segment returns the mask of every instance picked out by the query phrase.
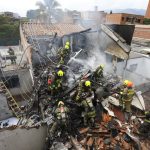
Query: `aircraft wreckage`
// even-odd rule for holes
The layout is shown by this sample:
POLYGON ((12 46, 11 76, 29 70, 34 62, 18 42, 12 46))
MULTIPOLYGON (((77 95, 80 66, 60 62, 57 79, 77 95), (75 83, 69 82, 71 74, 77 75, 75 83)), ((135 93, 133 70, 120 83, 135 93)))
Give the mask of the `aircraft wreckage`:
POLYGON ((42 150, 63 149, 74 149, 78 150, 91 149, 95 150, 102 149, 108 150, 128 149, 150 149, 148 138, 150 133, 142 134, 140 129, 143 122, 149 117, 144 114, 146 107, 141 92, 135 90, 132 100, 131 113, 125 111, 126 105, 120 103, 121 95, 124 84, 124 76, 117 76, 116 69, 118 59, 123 61, 129 59, 131 48, 122 37, 121 37, 108 26, 102 25, 100 29, 85 29, 78 25, 58 24, 54 24, 50 25, 34 23, 23 23, 20 27, 21 42, 23 51, 23 55, 27 57, 27 65, 30 71, 32 89, 29 97, 22 106, 17 102, 7 87, 5 78, 0 81, 0 94, 6 97, 8 106, 16 118, 15 124, 9 124, 9 118, 5 123, 1 122, 0 143, 0 149, 42 150), (96 71, 102 71, 99 76, 95 75, 96 71), (103 70, 97 70, 99 65, 103 70), (85 89, 88 87, 90 90, 85 89))

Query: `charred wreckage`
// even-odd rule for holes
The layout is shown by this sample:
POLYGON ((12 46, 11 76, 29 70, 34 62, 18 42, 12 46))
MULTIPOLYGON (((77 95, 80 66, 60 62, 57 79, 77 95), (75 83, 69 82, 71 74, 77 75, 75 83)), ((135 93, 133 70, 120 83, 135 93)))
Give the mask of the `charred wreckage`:
POLYGON ((85 65, 89 59, 85 58, 92 58, 95 53, 93 53, 94 49, 103 49, 103 47, 96 47, 92 40, 96 38, 99 42, 98 36, 94 37, 93 34, 101 31, 94 31, 90 29, 84 30, 59 37, 56 32, 51 38, 47 37, 41 37, 35 36, 34 29, 31 24, 26 24, 30 32, 30 36, 28 36, 28 43, 30 43, 32 47, 32 53, 34 53, 32 60, 33 80, 33 89, 31 97, 25 105, 20 107, 15 100, 5 85, 5 81, 1 81, 0 84, 1 92, 5 94, 10 108, 19 120, 17 126, 24 128, 38 128, 45 125, 47 126, 47 136, 45 140, 45 149, 78 149, 76 150, 85 149, 110 149, 114 150, 123 149, 142 149, 143 145, 149 147, 150 130, 150 112, 145 112, 145 107, 141 98, 135 90, 132 82, 128 80, 124 80, 115 74, 115 69, 113 74, 105 72, 105 65, 101 63, 97 65, 100 61, 92 68, 91 66, 85 65), (141 103, 142 109, 138 108, 132 103, 138 101, 141 103), (43 48, 48 50, 44 52, 43 48))

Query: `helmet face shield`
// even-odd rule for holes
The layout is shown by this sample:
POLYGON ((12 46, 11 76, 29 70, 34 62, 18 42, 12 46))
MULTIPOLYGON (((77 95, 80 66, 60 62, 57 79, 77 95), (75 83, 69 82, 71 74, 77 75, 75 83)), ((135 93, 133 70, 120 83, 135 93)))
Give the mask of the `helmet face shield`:
POLYGON ((85 81, 85 85, 86 87, 90 87, 91 86, 91 82, 89 81, 85 81))

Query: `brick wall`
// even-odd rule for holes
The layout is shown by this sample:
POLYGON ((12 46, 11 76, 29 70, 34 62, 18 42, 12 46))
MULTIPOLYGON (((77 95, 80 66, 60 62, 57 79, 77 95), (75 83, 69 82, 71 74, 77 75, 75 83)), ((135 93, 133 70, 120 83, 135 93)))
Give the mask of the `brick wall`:
POLYGON ((133 37, 143 38, 146 39, 150 39, 150 25, 149 28, 139 27, 135 27, 135 29, 133 37))
POLYGON ((150 20, 150 0, 149 1, 149 2, 146 13, 145 18, 149 18, 150 20))

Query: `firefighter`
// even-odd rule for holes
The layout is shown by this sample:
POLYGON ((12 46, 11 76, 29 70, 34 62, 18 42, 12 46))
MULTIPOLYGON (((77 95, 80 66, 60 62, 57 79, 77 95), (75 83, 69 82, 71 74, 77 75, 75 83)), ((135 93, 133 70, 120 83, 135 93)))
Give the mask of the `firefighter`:
POLYGON ((130 113, 131 113, 131 105, 133 98, 133 97, 135 94, 135 90, 133 88, 133 83, 131 81, 127 81, 127 79, 124 83, 124 89, 120 92, 121 96, 121 100, 122 106, 125 111, 125 112, 130 113))
POLYGON ((145 112, 145 117, 144 124, 143 122, 139 128, 139 132, 142 136, 142 137, 146 138, 150 138, 150 111, 146 111, 148 112, 145 112))
POLYGON ((83 111, 82 116, 84 120, 84 124, 85 126, 89 125, 94 126, 95 119, 96 115, 96 111, 94 105, 93 107, 92 97, 89 97, 87 98, 83 100, 82 99, 81 105, 84 109, 84 113, 83 111))
POLYGON ((63 101, 59 101, 57 107, 54 112, 55 121, 52 126, 49 132, 50 133, 50 137, 53 138, 55 131, 59 128, 61 128, 63 130, 64 128, 67 129, 69 128, 69 111, 68 107, 66 107, 63 101))
POLYGON ((65 64, 66 65, 69 59, 70 53, 70 43, 68 42, 66 42, 64 48, 62 48, 59 52, 60 60, 59 64, 64 65, 65 64))
POLYGON ((94 126, 92 125, 94 125, 94 121, 96 114, 95 108, 94 108, 92 100, 94 97, 94 95, 91 89, 91 82, 88 80, 82 80, 79 84, 79 86, 77 92, 76 100, 78 103, 79 101, 81 105, 84 109, 83 114, 82 112, 82 116, 84 120, 84 125, 87 126, 87 124, 94 126))
POLYGON ((93 75, 94 81, 96 81, 96 82, 100 80, 102 77, 103 79, 103 75, 104 65, 102 63, 95 71, 93 75))
POLYGON ((10 46, 8 51, 7 51, 9 54, 11 58, 10 57, 11 63, 12 64, 16 64, 16 60, 14 51, 10 46))
POLYGON ((86 80, 81 80, 78 87, 76 96, 76 100, 77 102, 83 99, 83 97, 86 98, 84 97, 88 97, 92 95, 91 82, 92 81, 86 80))
POLYGON ((58 70, 57 72, 52 75, 54 76, 49 76, 48 81, 48 89, 50 92, 52 97, 54 97, 60 94, 61 92, 62 94, 63 88, 62 84, 63 80, 64 74, 63 70, 58 70))

